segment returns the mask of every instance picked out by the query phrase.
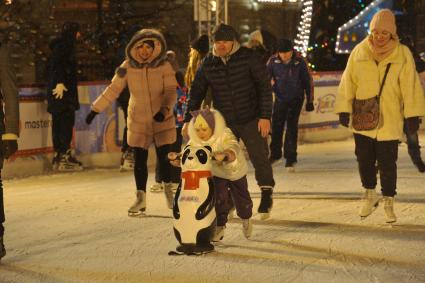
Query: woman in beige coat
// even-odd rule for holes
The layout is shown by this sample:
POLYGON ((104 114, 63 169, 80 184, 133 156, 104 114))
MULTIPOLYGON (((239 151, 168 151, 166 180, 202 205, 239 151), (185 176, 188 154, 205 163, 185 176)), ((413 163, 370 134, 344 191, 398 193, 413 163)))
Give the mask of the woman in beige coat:
POLYGON ((151 29, 143 29, 135 34, 127 46, 126 51, 126 59, 117 70, 111 83, 92 105, 92 111, 86 118, 86 123, 91 123, 96 114, 105 110, 111 103, 117 99, 123 89, 128 86, 130 93, 127 124, 128 128, 128 144, 135 149, 135 163, 134 174, 136 183, 137 195, 136 202, 128 209, 129 215, 138 215, 146 210, 146 186, 148 173, 147 166, 148 150, 150 145, 154 143, 160 163, 161 170, 164 174, 163 179, 166 184, 164 189, 168 207, 172 208, 173 195, 172 190, 176 184, 170 183, 170 165, 167 159, 170 145, 174 143, 176 139, 175 120, 173 114, 173 107, 176 101, 176 86, 175 73, 171 65, 167 60, 166 52, 167 48, 164 37, 159 31, 151 29))
POLYGON ((379 125, 374 130, 359 131, 353 130, 355 142, 355 152, 358 162, 361 181, 365 191, 364 203, 359 214, 363 218, 369 216, 378 205, 379 201, 375 188, 377 184, 376 167, 377 161, 384 202, 384 207, 387 218, 386 223, 396 222, 396 218, 393 208, 394 197, 396 194, 398 142, 403 134, 403 121, 406 120, 410 132, 417 132, 419 125, 419 116, 425 116, 425 100, 412 55, 408 47, 399 43, 396 31, 395 17, 391 11, 385 8, 376 13, 370 23, 370 35, 354 48, 350 56, 339 87, 334 111, 340 115, 340 122, 343 126, 351 128, 350 119, 354 99, 367 99, 377 95, 388 64, 391 64, 379 99, 380 105, 379 125))

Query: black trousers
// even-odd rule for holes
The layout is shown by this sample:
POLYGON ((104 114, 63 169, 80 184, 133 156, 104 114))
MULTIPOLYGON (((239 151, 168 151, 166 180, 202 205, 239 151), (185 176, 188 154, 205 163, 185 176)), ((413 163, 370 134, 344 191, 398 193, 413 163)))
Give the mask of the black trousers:
POLYGON ((367 189, 375 189, 377 182, 377 177, 376 162, 380 177, 381 189, 383 195, 392 197, 396 195, 397 168, 396 163, 398 156, 398 140, 384 141, 378 141, 375 139, 358 134, 354 134, 355 144, 355 152, 357 159, 362 186, 367 189))
POLYGON ((273 106, 272 123, 272 137, 270 147, 272 159, 280 159, 282 156, 282 146, 283 134, 285 130, 285 123, 286 127, 285 137, 283 145, 283 154, 284 158, 291 162, 297 162, 297 151, 298 129, 299 118, 304 99, 301 96, 300 98, 296 98, 288 102, 283 102, 275 101, 273 106))
MULTIPOLYGON (((148 157, 148 150, 139 147, 135 147, 134 150, 135 163, 134 170, 134 174, 136 185, 136 189, 146 191, 146 186, 148 175, 147 161, 148 157)), ((160 169, 162 173, 162 181, 167 183, 171 182, 170 173, 172 165, 168 162, 168 156, 170 145, 163 145, 155 148, 159 161, 160 169)))
POLYGON ((70 149, 71 141, 72 141, 73 129, 75 121, 75 110, 69 110, 67 111, 55 113, 52 113, 52 134, 53 144, 55 152, 64 153, 70 149))
POLYGON ((242 219, 247 219, 251 218, 252 214, 253 203, 248 190, 248 185, 246 175, 239 180, 231 181, 230 180, 217 177, 213 177, 215 189, 215 196, 216 200, 215 207, 217 215, 217 226, 223 226, 227 223, 227 219, 229 211, 234 205, 236 209, 237 215, 242 219))
POLYGON ((413 133, 409 133, 407 127, 406 123, 404 123, 404 127, 403 129, 406 136, 408 148, 408 153, 411 159, 414 164, 420 164, 423 162, 421 156, 419 141, 417 132, 413 133))
POLYGON ((235 136, 239 139, 240 138, 244 143, 248 152, 250 160, 254 166, 255 172, 255 176, 257 183, 260 187, 274 187, 275 183, 273 177, 273 173, 271 165, 268 159, 268 147, 266 138, 262 137, 258 130, 258 120, 254 120, 243 124, 239 124, 229 125, 229 127, 232 131, 235 136))
MULTIPOLYGON (((182 140, 182 136, 181 134, 182 128, 178 127, 176 129, 176 142, 171 145, 169 151, 172 152, 181 152, 182 140)), ((170 174, 170 179, 172 183, 180 183, 181 179, 181 168, 179 167, 171 166, 169 174, 170 174)), ((159 158, 157 154, 157 158, 155 170, 155 182, 160 183, 164 181, 162 175, 160 163, 159 158)))
POLYGON ((121 101, 120 105, 123 111, 124 115, 125 122, 125 126, 123 132, 123 139, 122 144, 121 151, 124 152, 129 148, 129 146, 127 142, 127 130, 128 130, 127 126, 128 108, 128 103, 122 103, 121 101))

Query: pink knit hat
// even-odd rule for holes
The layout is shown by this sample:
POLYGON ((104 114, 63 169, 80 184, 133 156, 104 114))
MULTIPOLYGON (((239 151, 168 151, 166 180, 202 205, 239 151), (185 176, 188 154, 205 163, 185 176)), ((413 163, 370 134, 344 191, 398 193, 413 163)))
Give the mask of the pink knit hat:
POLYGON ((383 9, 374 14, 374 15, 370 23, 370 31, 372 31, 377 28, 385 30, 389 32, 390 32, 393 37, 393 38, 397 38, 397 29, 396 24, 395 17, 392 11, 388 9, 383 9))

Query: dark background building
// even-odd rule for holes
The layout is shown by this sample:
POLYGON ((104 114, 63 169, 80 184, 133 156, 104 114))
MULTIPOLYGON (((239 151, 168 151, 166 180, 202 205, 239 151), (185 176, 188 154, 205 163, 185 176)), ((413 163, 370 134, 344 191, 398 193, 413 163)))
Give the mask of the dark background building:
MULTIPOLYGON (((80 79, 89 81, 110 79, 115 67, 113 61, 122 34, 133 25, 157 28, 163 32, 168 43, 168 47, 176 52, 181 67, 186 66, 190 43, 198 34, 198 25, 193 19, 194 9, 193 0, 145 0, 141 1, 133 0, 14 0, 12 5, 1 5, 0 16, 2 20, 11 23, 11 27, 2 33, 2 42, 9 45, 12 51, 11 55, 18 79, 21 84, 42 83, 46 82, 46 64, 50 51, 48 45, 49 41, 59 34, 63 21, 74 21, 82 25, 83 41, 78 48, 79 70, 80 79)), ((310 36, 308 59, 314 69, 318 71, 343 70, 348 55, 337 55, 334 50, 337 28, 362 11, 361 10, 373 0, 315 0, 313 9, 312 28, 310 36)), ((240 34, 242 42, 247 41, 249 33, 259 28, 267 29, 278 37, 295 38, 300 20, 302 2, 260 3, 254 0, 229 0, 229 23, 235 27, 240 34)), ((394 0, 394 9, 404 12, 398 17, 399 31, 411 34, 419 51, 425 52, 425 0, 394 0)))

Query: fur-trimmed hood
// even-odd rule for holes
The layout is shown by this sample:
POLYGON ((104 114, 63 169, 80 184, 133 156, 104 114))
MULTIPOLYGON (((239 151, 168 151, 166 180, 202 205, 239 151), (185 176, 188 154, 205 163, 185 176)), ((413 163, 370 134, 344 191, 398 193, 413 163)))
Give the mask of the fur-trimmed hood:
POLYGON ((226 125, 225 121, 221 113, 214 109, 210 109, 210 110, 214 115, 215 125, 213 134, 210 138, 209 140, 205 141, 202 140, 198 137, 194 128, 194 119, 190 120, 189 126, 188 133, 191 140, 192 141, 197 144, 210 144, 215 143, 216 140, 223 135, 226 125))
POLYGON ((248 166, 244 156, 244 154, 240 147, 239 142, 231 130, 227 127, 224 119, 221 113, 214 109, 210 109, 214 116, 215 124, 213 135, 206 141, 199 140, 194 128, 194 118, 190 121, 188 130, 190 139, 187 144, 201 146, 211 146, 213 154, 217 152, 223 152, 229 150, 234 152, 236 156, 235 160, 231 162, 226 162, 220 165, 219 165, 214 161, 212 165, 212 172, 214 176, 231 180, 231 181, 238 180, 247 174, 248 170, 248 166))
POLYGON ((151 67, 156 67, 160 65, 167 60, 167 54, 166 56, 167 47, 165 39, 161 32, 157 30, 153 29, 142 29, 133 36, 131 40, 128 44, 126 48, 126 57, 132 67, 137 68, 142 68, 146 66, 151 67), (152 56, 146 61, 144 61, 138 56, 137 49, 145 40, 152 40, 155 46, 153 52, 152 56))

